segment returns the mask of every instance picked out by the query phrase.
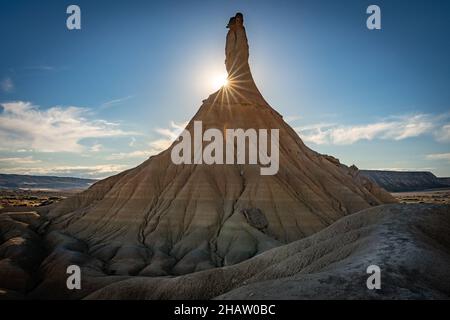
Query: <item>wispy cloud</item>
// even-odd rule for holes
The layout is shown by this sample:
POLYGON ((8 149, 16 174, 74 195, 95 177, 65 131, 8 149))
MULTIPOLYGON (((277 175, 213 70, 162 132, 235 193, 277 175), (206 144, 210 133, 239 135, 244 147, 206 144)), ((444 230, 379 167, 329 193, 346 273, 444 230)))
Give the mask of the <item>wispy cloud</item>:
POLYGON ((435 137, 437 141, 442 142, 450 142, 450 124, 443 125, 440 129, 435 132, 435 137))
MULTIPOLYGON (((156 128, 155 130, 161 137, 148 143, 148 147, 142 150, 137 150, 129 152, 124 152, 114 153, 107 157, 107 160, 118 160, 134 158, 147 158, 151 156, 159 153, 167 149, 178 137, 186 126, 188 122, 177 123, 171 120, 170 127, 166 128, 156 128)), ((135 144, 136 140, 132 140, 130 146, 135 144)))
POLYGON ((100 152, 103 148, 104 147, 100 144, 96 144, 92 145, 89 149, 91 150, 89 151, 96 152, 100 152))
POLYGON ((302 119, 302 117, 297 115, 290 115, 292 116, 288 116, 284 117, 284 119, 285 121, 290 123, 302 119))
POLYGON ((127 165, 107 164, 100 164, 102 165, 82 166, 52 166, 44 167, 46 166, 38 167, 16 167, 12 168, 2 169, 2 173, 16 174, 37 175, 65 176, 83 177, 96 178, 98 179, 107 177, 118 173, 129 168, 127 165))
POLYGON ((162 136, 162 138, 155 140, 150 143, 151 148, 157 152, 160 152, 168 148, 178 137, 187 125, 189 121, 181 122, 183 123, 178 123, 171 121, 169 128, 156 128, 155 131, 162 136))
POLYGON ((22 68, 21 69, 21 70, 26 72, 27 73, 31 72, 34 73, 38 73, 61 72, 69 70, 71 68, 68 66, 57 66, 45 64, 40 64, 42 65, 36 65, 26 66, 22 68))
POLYGON ((116 123, 108 122, 104 120, 90 120, 83 117, 88 113, 86 108, 72 107, 53 107, 46 110, 42 110, 38 107, 26 102, 13 102, 0 104, 4 111, 0 115, 0 148, 8 150, 25 149, 32 149, 36 151, 47 152, 82 152, 87 148, 80 144, 80 141, 87 138, 99 138, 132 135, 136 135, 138 133, 124 131, 120 129, 116 123))
POLYGON ((426 159, 431 160, 445 160, 450 161, 450 153, 438 153, 434 154, 430 154, 426 155, 426 159))
POLYGON ((7 93, 13 91, 14 89, 14 84, 11 78, 10 77, 6 77, 0 82, 0 86, 1 90, 7 93))
POLYGON ((130 152, 126 152, 114 153, 106 158, 108 160, 118 160, 134 158, 145 158, 150 156, 151 154, 151 150, 146 151, 142 150, 135 150, 137 151, 130 152))
POLYGON ((5 164, 15 165, 20 164, 31 164, 40 163, 41 161, 42 160, 33 159, 33 157, 32 156, 28 156, 26 157, 16 157, 4 158, 0 158, 0 163, 5 164))
POLYGON ((37 65, 33 66, 25 67, 22 69, 29 70, 46 71, 53 71, 57 70, 57 68, 53 66, 47 65, 37 65))
POLYGON ((106 109, 116 105, 118 105, 124 102, 133 98, 134 98, 134 95, 130 95, 128 96, 111 100, 106 102, 102 104, 101 104, 100 108, 102 109, 106 109))
POLYGON ((385 140, 401 140, 426 134, 432 134, 440 141, 445 141, 448 137, 444 136, 446 131, 450 137, 450 124, 443 124, 442 120, 448 118, 448 115, 442 115, 436 116, 428 114, 414 114, 416 115, 398 116, 393 116, 378 122, 360 125, 350 125, 346 126, 334 124, 322 124, 322 123, 304 127, 297 127, 296 130, 304 141, 316 144, 330 144, 341 145, 352 144, 359 141, 364 140, 384 139, 385 140), (440 130, 445 130, 444 134, 437 134, 440 130))

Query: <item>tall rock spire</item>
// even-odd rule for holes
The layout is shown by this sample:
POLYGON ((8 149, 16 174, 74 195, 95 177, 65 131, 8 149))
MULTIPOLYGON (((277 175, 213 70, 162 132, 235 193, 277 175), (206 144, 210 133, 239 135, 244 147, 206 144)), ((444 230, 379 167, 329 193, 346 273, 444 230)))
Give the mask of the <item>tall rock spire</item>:
POLYGON ((236 28, 228 31, 226 48, 226 62, 230 83, 207 98, 185 129, 194 132, 194 121, 203 121, 203 130, 214 128, 223 131, 227 128, 279 129, 279 172, 272 176, 261 176, 258 165, 243 164, 227 165, 186 164, 176 165, 171 160, 171 147, 134 168, 98 182, 89 189, 52 207, 48 214, 51 221, 51 230, 84 241, 90 255, 102 262, 102 271, 108 274, 155 276, 182 274, 240 262, 268 249, 308 236, 326 227, 343 216, 372 206, 395 201, 388 193, 360 177, 357 172, 339 163, 337 159, 319 154, 305 146, 295 131, 267 104, 254 83, 248 62, 248 45, 245 30, 236 17, 236 28))
POLYGON ((219 99, 225 103, 249 103, 260 104, 268 106, 267 102, 263 98, 256 85, 252 76, 249 64, 249 47, 242 13, 237 13, 236 16, 231 18, 227 26, 229 30, 226 37, 225 50, 225 64, 228 75, 228 84, 220 89, 218 93, 211 96, 209 100, 219 99))

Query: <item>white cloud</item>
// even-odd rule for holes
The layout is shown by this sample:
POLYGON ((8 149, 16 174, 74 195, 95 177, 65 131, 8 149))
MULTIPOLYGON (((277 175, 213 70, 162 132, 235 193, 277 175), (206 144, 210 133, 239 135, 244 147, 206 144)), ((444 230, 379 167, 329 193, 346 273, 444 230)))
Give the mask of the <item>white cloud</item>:
POLYGON ((100 144, 95 144, 90 147, 90 151, 94 152, 98 152, 102 150, 103 148, 104 147, 100 144))
POLYGON ((329 143, 329 138, 331 128, 335 127, 335 124, 319 123, 318 124, 308 125, 309 126, 298 127, 294 128, 305 142, 311 142, 315 144, 325 144, 329 143))
POLYGON ((11 78, 7 77, 0 82, 0 86, 3 91, 6 92, 11 92, 14 88, 14 84, 11 78))
POLYGON ((80 144, 81 140, 88 138, 99 138, 119 136, 124 136, 137 133, 123 131, 119 129, 117 124, 101 120, 89 120, 83 117, 87 113, 87 109, 76 107, 53 107, 46 110, 42 110, 38 107, 26 102, 14 102, 1 104, 3 111, 0 115, 0 148, 8 150, 25 149, 31 149, 42 152, 81 152, 87 148, 80 144))
POLYGON ((118 173, 129 168, 127 165, 108 164, 101 164, 103 165, 81 166, 62 166, 40 167, 20 167, 10 168, 2 170, 2 173, 16 174, 37 175, 65 176, 83 177, 90 178, 94 178, 98 179, 107 177, 118 173))
POLYGON ((445 125, 437 131, 435 133, 435 137, 437 141, 442 142, 450 142, 450 124, 447 124, 445 125))
POLYGON ((345 126, 333 124, 318 124, 310 126, 295 128, 302 139, 307 142, 311 142, 315 144, 332 144, 341 145, 352 144, 358 141, 363 140, 383 139, 392 140, 402 140, 408 138, 415 137, 430 133, 433 133, 450 125, 445 125, 441 128, 440 120, 441 116, 436 117, 428 114, 418 114, 409 116, 391 117, 379 122, 369 124, 345 126))
POLYGON ((155 131, 166 138, 167 139, 172 141, 172 142, 179 136, 186 126, 187 126, 188 122, 177 123, 173 121, 171 121, 170 126, 169 128, 156 128, 155 131))
POLYGON ((163 138, 152 141, 150 144, 151 149, 155 152, 160 152, 170 147, 170 146, 178 137, 188 124, 188 121, 180 123, 176 123, 172 120, 169 128, 156 128, 155 131, 160 134, 163 138))
POLYGON ((149 144, 151 148, 151 149, 154 153, 158 153, 163 151, 170 147, 174 140, 168 138, 164 138, 162 139, 158 139, 150 142, 149 144))
POLYGON ((445 160, 450 161, 450 153, 438 153, 436 154, 429 154, 425 157, 429 160, 445 160))
POLYGON ((291 116, 285 116, 284 119, 285 121, 291 123, 289 122, 294 122, 298 120, 302 119, 302 117, 297 115, 293 115, 291 116))
POLYGON ((101 109, 105 109, 121 103, 130 99, 134 98, 133 94, 128 96, 111 100, 104 103, 100 106, 101 109))
POLYGON ((16 157, 4 158, 0 158, 0 163, 5 164, 10 164, 14 165, 19 164, 32 164, 39 163, 42 161, 40 160, 33 159, 32 155, 27 157, 16 157))
MULTIPOLYGON (((150 147, 143 150, 138 150, 130 152, 126 152, 114 153, 107 158, 107 160, 118 160, 134 158, 147 158, 151 156, 159 153, 169 148, 171 144, 175 141, 184 129, 188 122, 184 122, 179 124, 173 121, 171 121, 169 128, 156 128, 155 131, 163 137, 152 141, 147 145, 150 147)), ((134 145, 136 141, 135 139, 130 142, 130 146, 134 145)))
POLYGON ((152 152, 148 151, 137 150, 137 151, 130 152, 126 153, 127 152, 114 153, 106 158, 108 160, 119 160, 133 158, 145 158, 150 156, 152 152))

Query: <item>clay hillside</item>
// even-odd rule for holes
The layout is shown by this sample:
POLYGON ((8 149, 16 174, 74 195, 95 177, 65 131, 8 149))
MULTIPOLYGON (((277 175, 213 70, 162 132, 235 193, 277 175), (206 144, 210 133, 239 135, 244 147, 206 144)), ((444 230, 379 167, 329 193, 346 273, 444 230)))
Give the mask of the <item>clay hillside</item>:
POLYGON ((104 262, 103 270, 108 274, 153 276, 178 275, 238 263, 264 251, 314 234, 346 215, 374 206, 395 201, 389 194, 332 157, 319 154, 306 146, 295 132, 272 107, 267 104, 254 83, 248 63, 248 45, 243 26, 231 41, 227 36, 227 65, 230 83, 205 100, 186 128, 194 137, 194 121, 202 121, 203 129, 216 128, 223 131, 227 128, 279 129, 279 172, 275 175, 261 175, 259 165, 225 165, 187 164, 175 165, 171 160, 171 147, 135 168, 98 182, 86 191, 51 208, 46 215, 50 222, 49 230, 84 243, 88 254, 104 262))

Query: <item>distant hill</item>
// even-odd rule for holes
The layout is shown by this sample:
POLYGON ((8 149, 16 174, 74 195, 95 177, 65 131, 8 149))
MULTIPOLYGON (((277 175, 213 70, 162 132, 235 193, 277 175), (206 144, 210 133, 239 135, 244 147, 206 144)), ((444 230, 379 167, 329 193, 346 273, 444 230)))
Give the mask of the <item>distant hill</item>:
MULTIPOLYGON (((417 191, 428 189, 450 187, 450 178, 438 178, 433 173, 424 171, 395 171, 373 170, 360 170, 359 173, 366 177, 388 191, 392 192, 417 191)), ((98 181, 94 179, 89 179, 69 177, 42 176, 7 174, 0 174, 0 189, 37 189, 56 190, 87 189, 94 183, 98 181)))
POLYGON ((438 179, 437 177, 438 181, 442 183, 450 186, 450 177, 440 178, 439 176, 438 179))
POLYGON ((417 191, 436 188, 450 187, 450 178, 437 178, 433 173, 424 171, 423 172, 419 171, 415 172, 411 171, 394 171, 372 170, 360 170, 360 173, 388 191, 392 192, 413 191, 417 191))
POLYGON ((86 189, 98 180, 69 177, 41 176, 24 175, 8 174, 0 174, 0 189, 39 189, 58 190, 81 189, 86 189))

